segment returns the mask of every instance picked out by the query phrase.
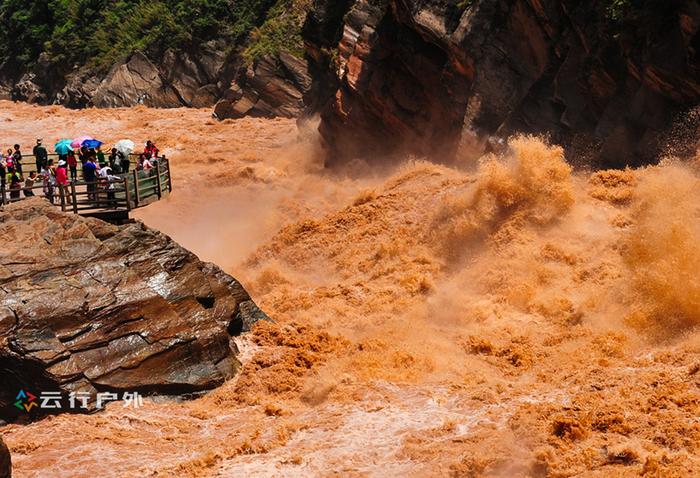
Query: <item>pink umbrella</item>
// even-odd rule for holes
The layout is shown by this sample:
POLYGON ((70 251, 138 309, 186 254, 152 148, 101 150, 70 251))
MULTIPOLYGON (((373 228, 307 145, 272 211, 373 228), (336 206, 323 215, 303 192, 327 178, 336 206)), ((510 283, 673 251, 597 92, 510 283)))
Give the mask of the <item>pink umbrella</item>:
POLYGON ((81 136, 76 138, 72 141, 71 146, 72 147, 77 150, 81 148, 82 144, 84 141, 93 139, 92 137, 88 136, 81 136))

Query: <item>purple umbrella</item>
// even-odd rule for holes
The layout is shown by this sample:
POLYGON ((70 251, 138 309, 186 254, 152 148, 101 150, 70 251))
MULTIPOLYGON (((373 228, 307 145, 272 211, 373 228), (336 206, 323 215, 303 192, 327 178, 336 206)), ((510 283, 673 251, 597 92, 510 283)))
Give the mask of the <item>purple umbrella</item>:
POLYGON ((89 136, 81 136, 76 138, 72 141, 71 145, 74 149, 78 149, 82 147, 84 142, 88 140, 92 140, 93 138, 89 136))

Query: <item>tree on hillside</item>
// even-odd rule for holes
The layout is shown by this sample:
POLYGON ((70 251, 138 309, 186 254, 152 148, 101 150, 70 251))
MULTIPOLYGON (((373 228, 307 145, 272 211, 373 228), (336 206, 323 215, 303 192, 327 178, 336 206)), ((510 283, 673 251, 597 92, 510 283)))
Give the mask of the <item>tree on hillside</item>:
MULTIPOLYGON (((265 23, 270 11, 282 11, 289 2, 282 0, 44 0, 29 2, 22 0, 1 0, 0 5, 0 19, 5 28, 5 34, 0 37, 0 64, 19 74, 34 67, 40 55, 44 52, 49 63, 59 72, 66 72, 85 67, 95 71, 105 72, 114 64, 137 50, 158 54, 168 48, 193 48, 211 40, 223 40, 231 47, 242 47, 251 31, 265 23)), ((273 29, 286 38, 288 29, 273 29)))
POLYGON ((0 3, 0 21, 3 26, 3 34, 0 43, 0 62, 12 68, 32 66, 43 50, 45 42, 51 38, 55 23, 53 12, 49 0, 29 2, 25 0, 5 0, 0 3))

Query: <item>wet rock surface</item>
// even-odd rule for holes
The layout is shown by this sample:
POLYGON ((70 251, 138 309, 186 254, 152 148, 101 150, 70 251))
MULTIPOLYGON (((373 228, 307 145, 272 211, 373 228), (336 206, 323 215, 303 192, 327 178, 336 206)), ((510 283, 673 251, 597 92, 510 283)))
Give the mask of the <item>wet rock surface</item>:
POLYGON ((0 227, 3 237, 0 253, 0 383, 0 418, 11 421, 19 411, 12 405, 20 389, 36 394, 46 391, 59 391, 64 395, 74 392, 137 391, 144 393, 185 393, 216 387, 235 374, 239 366, 231 336, 250 330, 252 323, 268 318, 253 302, 241 284, 212 264, 204 263, 166 236, 139 223, 116 226, 99 220, 62 213, 38 197, 6 207, 0 214, 0 227))

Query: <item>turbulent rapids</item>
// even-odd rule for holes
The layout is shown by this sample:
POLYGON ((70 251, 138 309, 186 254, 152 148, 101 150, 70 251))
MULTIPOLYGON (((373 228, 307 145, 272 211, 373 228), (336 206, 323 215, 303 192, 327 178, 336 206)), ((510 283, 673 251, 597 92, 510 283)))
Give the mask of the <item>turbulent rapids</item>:
POLYGON ((54 416, 29 425, 7 425, 0 429, 12 453, 16 476, 178 476, 403 476, 518 477, 692 476, 700 473, 700 278, 700 157, 684 162, 670 157, 649 168, 589 172, 572 170, 562 149, 534 136, 512 137, 507 153, 482 157, 457 170, 413 158, 387 172, 370 174, 327 172, 319 164, 314 136, 291 120, 246 119, 214 123, 205 110, 116 109, 104 112, 2 103, 1 136, 29 143, 39 129, 56 138, 86 127, 108 140, 111 132, 138 137, 148 133, 170 159, 175 187, 171 196, 136 213, 147 225, 159 229, 203 258, 235 273, 256 301, 277 323, 260 323, 240 345, 241 375, 199 399, 183 402, 152 398, 138 411, 111 404, 103 414, 54 416))

